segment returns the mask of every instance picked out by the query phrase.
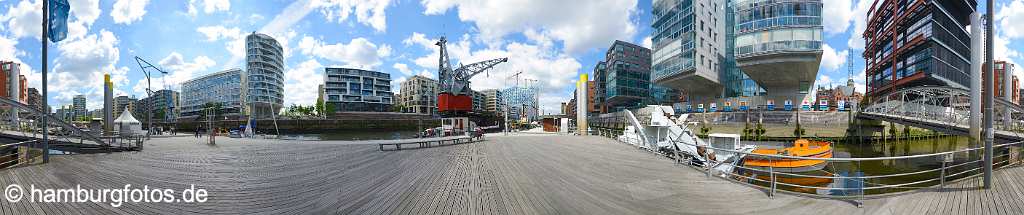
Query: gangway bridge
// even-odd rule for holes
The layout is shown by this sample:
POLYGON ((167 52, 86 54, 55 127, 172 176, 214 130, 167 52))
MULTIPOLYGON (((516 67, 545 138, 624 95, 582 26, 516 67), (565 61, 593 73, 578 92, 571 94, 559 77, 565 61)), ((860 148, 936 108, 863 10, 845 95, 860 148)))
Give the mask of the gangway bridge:
MULTIPOLYGON (((956 88, 932 86, 921 86, 894 91, 880 98, 872 104, 862 108, 856 116, 861 119, 878 120, 927 129, 954 135, 969 136, 970 124, 970 95, 968 90, 956 88)), ((1024 108, 1002 98, 995 98, 993 102, 993 115, 994 139, 1003 142, 1020 141, 1024 140, 1024 108)))
POLYGON ((23 141, 33 148, 42 148, 42 126, 40 122, 41 117, 48 117, 49 149, 72 153, 97 153, 142 150, 142 140, 138 135, 126 136, 105 136, 99 135, 99 131, 87 131, 79 128, 70 123, 34 107, 6 98, 0 98, 0 105, 15 108, 18 112, 29 114, 13 118, 11 111, 4 113, 0 120, 0 138, 23 141))

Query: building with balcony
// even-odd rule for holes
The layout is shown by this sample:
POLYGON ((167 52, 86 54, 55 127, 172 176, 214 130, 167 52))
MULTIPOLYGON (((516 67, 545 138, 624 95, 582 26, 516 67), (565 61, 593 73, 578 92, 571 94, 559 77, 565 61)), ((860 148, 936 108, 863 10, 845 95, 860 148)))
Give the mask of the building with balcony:
POLYGON ((120 116, 124 111, 128 111, 134 113, 135 101, 136 103, 137 99, 124 95, 114 97, 113 102, 113 112, 112 112, 114 116, 120 116))
POLYGON ((500 90, 494 89, 482 90, 485 97, 484 107, 484 111, 495 113, 496 116, 503 116, 504 110, 504 106, 502 102, 502 95, 500 90))
POLYGON ((744 101, 755 104, 762 104, 769 100, 803 100, 811 95, 801 95, 812 86, 820 64, 822 33, 821 14, 822 4, 820 0, 798 0, 784 1, 740 0, 718 1, 706 0, 655 0, 653 4, 653 32, 652 79, 655 84, 678 90, 679 98, 685 98, 689 103, 700 104, 715 103, 731 101, 737 103, 744 101))
POLYGON ((325 68, 324 87, 325 101, 326 105, 331 105, 336 112, 358 111, 359 112, 390 112, 393 104, 393 97, 390 84, 391 80, 389 73, 347 68, 329 68, 325 68))
POLYGON ((947 86, 957 88, 968 89, 970 85, 970 36, 966 29, 969 24, 969 17, 978 4, 975 0, 958 0, 940 1, 934 0, 882 1, 876 0, 866 14, 867 24, 862 36, 865 40, 865 48, 863 55, 866 65, 866 97, 874 98, 905 88, 920 86, 947 86))
POLYGON ((398 101, 399 105, 403 108, 402 112, 411 113, 427 114, 432 115, 437 112, 438 81, 430 78, 418 75, 415 75, 400 84, 400 92, 398 101))
POLYGON ((510 121, 514 121, 527 122, 536 120, 539 115, 538 96, 538 87, 522 86, 515 87, 504 88, 501 92, 504 101, 501 103, 508 106, 508 117, 510 121))
POLYGON ((253 32, 246 37, 246 69, 245 78, 247 83, 245 103, 251 115, 257 118, 270 118, 272 114, 277 115, 283 106, 284 90, 284 58, 282 46, 273 38, 265 34, 253 32))
POLYGON ((247 87, 244 79, 245 75, 241 69, 235 68, 201 76, 182 83, 178 109, 179 117, 197 117, 202 114, 203 109, 207 107, 207 104, 220 104, 222 115, 240 115, 245 105, 245 95, 247 87))

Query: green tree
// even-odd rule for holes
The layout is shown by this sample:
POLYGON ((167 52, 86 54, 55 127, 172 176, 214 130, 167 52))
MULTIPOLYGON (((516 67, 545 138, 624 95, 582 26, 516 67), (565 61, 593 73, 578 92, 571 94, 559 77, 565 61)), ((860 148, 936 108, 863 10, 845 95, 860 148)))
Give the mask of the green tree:
POLYGON ((315 110, 318 116, 324 116, 325 112, 324 102, 323 98, 318 98, 315 105, 315 110))

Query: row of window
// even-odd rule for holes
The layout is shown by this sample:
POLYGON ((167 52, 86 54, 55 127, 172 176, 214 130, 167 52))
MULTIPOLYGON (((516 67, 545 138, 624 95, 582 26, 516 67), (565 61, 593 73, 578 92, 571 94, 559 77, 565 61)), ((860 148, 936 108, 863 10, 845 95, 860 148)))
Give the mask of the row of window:
POLYGON ((791 2, 787 3, 770 4, 764 5, 750 4, 738 5, 736 8, 736 23, 743 23, 751 21, 771 18, 793 16, 814 16, 819 17, 821 16, 822 4, 818 2, 791 2))

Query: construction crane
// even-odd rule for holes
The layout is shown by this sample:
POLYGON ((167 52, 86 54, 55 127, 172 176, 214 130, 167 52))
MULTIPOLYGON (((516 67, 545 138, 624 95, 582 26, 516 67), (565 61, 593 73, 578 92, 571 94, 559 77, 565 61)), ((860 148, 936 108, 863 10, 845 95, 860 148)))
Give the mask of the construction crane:
POLYGON ((471 111, 473 107, 472 93, 470 89, 470 79, 474 76, 484 72, 500 63, 507 62, 508 58, 498 58, 474 63, 467 65, 460 64, 460 67, 453 69, 446 48, 446 39, 443 35, 436 44, 440 47, 439 72, 439 93, 437 102, 438 106, 438 112, 444 115, 452 115, 471 111))

